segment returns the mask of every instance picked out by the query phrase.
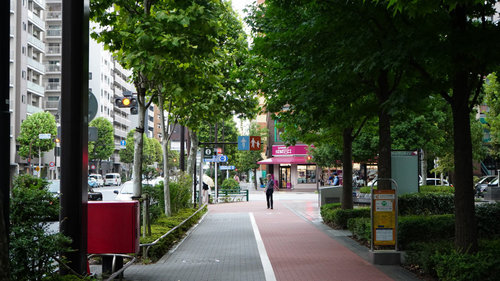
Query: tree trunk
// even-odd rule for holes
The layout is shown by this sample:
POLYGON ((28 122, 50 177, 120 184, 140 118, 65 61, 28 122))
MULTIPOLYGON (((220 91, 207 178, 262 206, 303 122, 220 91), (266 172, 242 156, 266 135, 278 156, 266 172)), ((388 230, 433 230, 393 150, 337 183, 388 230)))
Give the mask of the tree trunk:
POLYGON ((379 87, 377 95, 379 102, 379 108, 378 112, 379 118, 379 144, 378 151, 379 149, 378 162, 378 180, 377 185, 380 190, 387 190, 391 189, 391 182, 388 180, 379 180, 382 179, 392 179, 391 170, 391 145, 392 143, 390 129, 390 116, 384 108, 382 108, 383 104, 389 99, 388 81, 387 83, 388 76, 387 71, 382 71, 378 80, 378 87, 379 87))
POLYGON ((158 96, 160 109, 161 126, 162 134, 162 139, 163 161, 163 165, 164 187, 164 203, 165 207, 164 212, 166 216, 171 216, 170 192, 169 191, 169 174, 168 159, 168 155, 169 147, 168 149, 169 133, 169 119, 168 115, 166 120, 163 112, 165 111, 164 106, 165 101, 163 95, 159 94, 158 96))
POLYGON ((352 140, 353 142, 352 134, 353 128, 343 128, 343 154, 342 158, 343 166, 343 179, 342 204, 342 209, 353 209, 352 186, 352 140))
POLYGON ((138 115, 138 123, 134 135, 134 153, 133 180, 133 197, 140 198, 142 194, 142 169, 143 147, 143 143, 144 123, 146 110, 145 105, 146 105, 145 100, 146 89, 137 87, 138 89, 139 110, 138 115))
POLYGON ((188 130, 189 136, 190 142, 191 140, 189 155, 188 160, 187 173, 192 176, 194 173, 195 168, 196 170, 196 158, 198 147, 198 138, 197 134, 193 131, 192 130, 188 130))
POLYGON ((427 155, 425 151, 423 150, 422 149, 421 160, 421 169, 422 185, 426 185, 427 175, 427 155))
POLYGON ((455 245, 459 251, 473 253, 477 251, 477 231, 475 213, 473 179, 472 148, 470 126, 470 112, 468 106, 468 100, 469 94, 466 89, 465 81, 466 73, 462 77, 456 78, 454 84, 452 109, 453 115, 454 145, 455 185, 455 245))

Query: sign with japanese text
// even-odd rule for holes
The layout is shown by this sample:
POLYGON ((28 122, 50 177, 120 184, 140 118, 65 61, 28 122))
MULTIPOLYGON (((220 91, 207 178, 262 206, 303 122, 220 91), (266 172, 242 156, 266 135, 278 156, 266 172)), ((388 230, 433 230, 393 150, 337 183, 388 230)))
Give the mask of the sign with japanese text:
POLYGON ((396 241, 396 190, 373 190, 372 206, 373 222, 372 228, 373 233, 374 245, 395 245, 396 241))

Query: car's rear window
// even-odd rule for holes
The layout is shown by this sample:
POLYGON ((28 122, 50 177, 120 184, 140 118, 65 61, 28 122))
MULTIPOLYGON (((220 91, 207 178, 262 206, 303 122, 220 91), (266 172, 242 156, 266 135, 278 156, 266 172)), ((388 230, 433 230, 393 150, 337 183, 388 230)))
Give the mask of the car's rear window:
POLYGON ((106 179, 112 179, 116 177, 113 175, 106 175, 106 177, 105 175, 106 179))

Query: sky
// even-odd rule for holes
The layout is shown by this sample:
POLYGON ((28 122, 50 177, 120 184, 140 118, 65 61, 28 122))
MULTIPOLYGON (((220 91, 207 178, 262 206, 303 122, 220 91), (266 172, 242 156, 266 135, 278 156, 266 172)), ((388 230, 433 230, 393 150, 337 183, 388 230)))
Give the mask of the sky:
POLYGON ((251 4, 256 1, 254 0, 232 0, 232 6, 233 8, 241 17, 243 19, 245 15, 244 16, 243 10, 246 6, 251 4))

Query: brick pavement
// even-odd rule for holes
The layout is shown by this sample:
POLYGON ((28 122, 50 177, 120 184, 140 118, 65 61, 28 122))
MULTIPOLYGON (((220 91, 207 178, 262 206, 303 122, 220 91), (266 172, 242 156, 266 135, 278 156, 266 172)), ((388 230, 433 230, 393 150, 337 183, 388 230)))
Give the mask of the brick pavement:
MULTIPOLYGON (((125 271, 126 280, 267 280, 251 224, 250 212, 254 217, 276 280, 419 280, 398 266, 374 266, 366 260, 368 250, 347 239, 344 232, 333 230, 322 224, 317 206, 317 201, 290 198, 286 200, 275 200, 274 210, 268 210, 263 201, 244 202, 210 205, 208 214, 199 225, 175 251, 154 265, 134 265, 125 271)), ((281 197, 276 193, 275 199, 281 197)))

